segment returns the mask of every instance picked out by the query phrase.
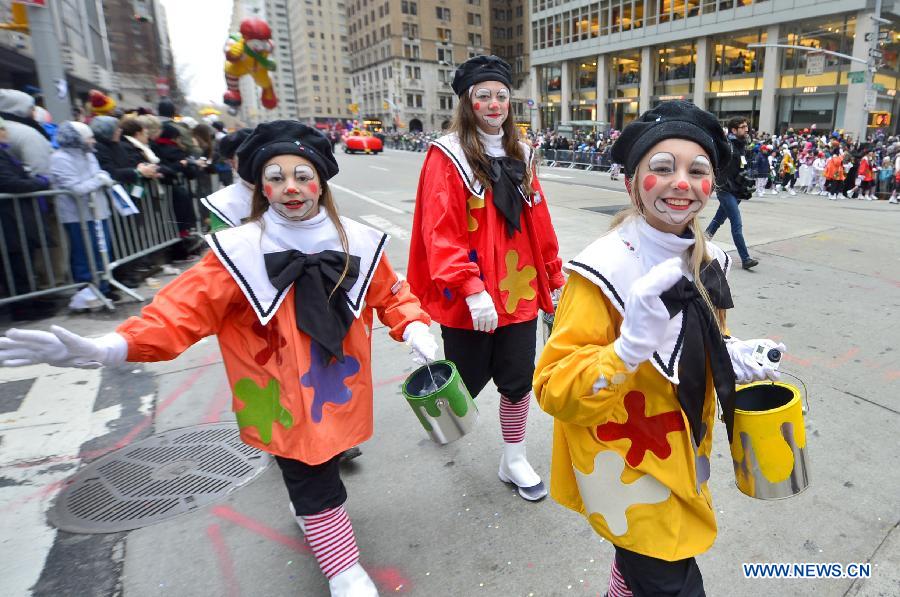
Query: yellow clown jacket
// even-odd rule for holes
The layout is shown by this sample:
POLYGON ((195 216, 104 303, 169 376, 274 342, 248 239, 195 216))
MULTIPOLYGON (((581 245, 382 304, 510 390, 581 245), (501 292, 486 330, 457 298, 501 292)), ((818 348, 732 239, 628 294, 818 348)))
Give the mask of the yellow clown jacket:
MULTIPOLYGON (((341 250, 335 228, 325 216, 314 218, 313 229, 304 233, 305 246, 284 247, 254 222, 207 236, 212 251, 159 292, 139 316, 128 319, 115 330, 128 341, 128 362, 171 360, 205 336, 217 335, 233 399, 233 407, 243 442, 265 451, 313 465, 323 463, 337 454, 370 438, 373 430, 373 391, 371 357, 371 338, 374 311, 387 327, 392 338, 401 342, 406 325, 416 320, 429 324, 431 319, 423 312, 405 280, 398 278, 383 252, 388 237, 380 231, 341 217, 349 242, 350 254, 361 258, 360 273, 354 286, 344 294, 355 316, 343 341, 344 363, 332 359, 325 365, 321 348, 296 326, 293 284, 283 293, 273 287, 266 276, 263 254, 292 247, 310 254, 325 250, 341 250)), ((264 222, 270 231, 276 226, 270 221, 264 222)))
MULTIPOLYGON (((612 348, 624 317, 624 307, 631 284, 654 264, 641 261, 641 236, 634 220, 629 221, 598 240, 564 267, 570 275, 564 288, 551 335, 536 366, 534 388, 540 407, 555 418, 551 470, 551 494, 557 502, 585 516, 595 531, 616 546, 670 562, 701 554, 713 544, 717 528, 708 484, 713 421, 717 407, 708 366, 700 445, 695 445, 676 393, 682 321, 680 312, 671 320, 664 339, 652 358, 631 371, 612 348)), ((707 242, 708 249, 726 274, 731 263, 723 251, 707 242)))

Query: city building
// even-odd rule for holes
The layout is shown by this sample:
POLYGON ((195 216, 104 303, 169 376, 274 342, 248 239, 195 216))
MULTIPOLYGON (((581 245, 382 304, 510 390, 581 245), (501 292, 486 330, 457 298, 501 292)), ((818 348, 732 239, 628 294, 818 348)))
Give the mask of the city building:
POLYGON ((490 0, 490 52, 504 59, 510 64, 512 71, 512 114, 519 126, 525 128, 530 127, 532 111, 537 109, 535 101, 531 94, 529 54, 531 30, 529 16, 529 0, 490 0))
MULTIPOLYGON (((278 101, 276 108, 270 110, 261 105, 261 91, 250 76, 243 76, 238 84, 243 102, 237 115, 250 126, 266 121, 280 119, 295 119, 299 117, 294 71, 294 59, 289 13, 289 7, 295 10, 302 0, 234 0, 229 34, 238 35, 241 21, 246 18, 255 17, 265 20, 270 27, 274 51, 269 55, 269 59, 275 62, 275 70, 269 73, 278 101)), ((224 65, 225 58, 223 49, 222 60, 224 65)), ((223 48, 227 40, 222 39, 223 48)))
MULTIPOLYGON (((170 93, 178 92, 171 70, 171 54, 168 49, 168 35, 164 25, 166 19, 154 19, 162 11, 155 0, 119 0, 108 2, 96 0, 57 0, 35 10, 49 10, 56 33, 70 96, 74 104, 83 104, 90 90, 95 88, 104 91, 125 107, 147 103, 147 93, 156 88, 157 75, 165 74, 169 79, 170 93), (145 60, 133 50, 140 43, 145 53, 152 53, 157 64, 151 66, 149 58, 145 60), (135 81, 134 73, 152 72, 152 85, 147 86, 149 79, 135 81), (137 15, 146 15, 147 21, 141 24, 133 18, 137 15), (162 22, 162 28, 153 26, 153 21, 162 22), (136 32, 135 39, 127 39, 136 32), (126 15, 130 9, 131 19, 126 15)), ((37 88, 38 80, 30 36, 27 32, 0 28, 0 87, 18 89, 37 88)), ((12 1, 0 0, 0 13, 6 18, 12 14, 12 1)))
POLYGON ((456 99, 450 86, 457 65, 475 55, 490 53, 490 0, 442 0, 438 2, 419 0, 347 0, 348 33, 350 53, 350 72, 354 117, 371 127, 392 130, 439 130, 450 125, 456 99))
POLYGON ((344 1, 326 0, 293 0, 289 4, 290 24, 298 116, 301 121, 315 123, 321 127, 330 125, 338 120, 351 118, 350 60, 348 54, 348 38, 346 22, 346 9, 344 1))
POLYGON ((725 119, 736 114, 750 117, 753 127, 769 133, 815 126, 822 130, 842 129, 858 138, 870 132, 878 114, 888 114, 891 121, 887 132, 897 131, 900 35, 885 18, 897 21, 899 4, 886 2, 880 20, 874 18, 874 0, 531 0, 531 56, 532 94, 539 102, 532 125, 546 127, 579 120, 605 121, 617 129, 660 101, 682 97, 725 119), (810 47, 833 53, 815 52, 773 45, 810 47))
MULTIPOLYGON (((115 88, 118 102, 125 107, 154 106, 160 97, 172 95, 175 78, 174 63, 169 42, 164 6, 157 0, 105 0, 103 4, 111 60, 116 80, 115 88)), ((177 96, 175 100, 184 100, 177 96)))

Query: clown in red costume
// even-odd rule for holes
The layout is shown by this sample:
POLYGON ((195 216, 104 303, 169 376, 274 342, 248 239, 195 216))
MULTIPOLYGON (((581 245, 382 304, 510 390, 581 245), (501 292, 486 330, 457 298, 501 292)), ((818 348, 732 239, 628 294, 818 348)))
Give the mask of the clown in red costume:
POLYGON ((275 62, 268 58, 269 54, 274 51, 270 27, 264 20, 255 17, 244 19, 240 25, 240 35, 232 35, 226 43, 225 50, 226 61, 224 68, 226 83, 228 88, 223 98, 225 104, 235 109, 243 103, 239 87, 239 79, 245 75, 250 75, 262 90, 261 102, 264 107, 271 110, 277 106, 277 99, 268 71, 275 70, 275 62))
POLYGON ((504 444, 498 477, 515 486, 520 496, 533 502, 547 495, 544 483, 526 459, 524 439, 534 366, 537 311, 554 312, 552 294, 564 284, 557 240, 541 187, 535 175, 532 147, 521 141, 510 115, 510 67, 496 56, 476 56, 459 67, 452 85, 459 98, 451 133, 434 141, 427 152, 418 187, 408 270, 408 282, 425 309, 441 326, 446 358, 454 362, 471 395, 475 398, 492 378, 500 391, 500 418, 504 444))
POLYGON ((62 367, 92 367, 173 359, 203 337, 217 335, 233 399, 233 406, 243 442, 274 455, 284 480, 293 513, 335 597, 375 597, 378 591, 360 563, 354 531, 343 505, 348 496, 337 467, 342 452, 371 437, 373 429, 371 338, 375 313, 387 327, 392 338, 409 343, 418 363, 433 359, 438 346, 428 330, 429 319, 403 279, 395 273, 383 252, 389 237, 378 230, 339 216, 326 181, 339 172, 328 140, 316 130, 294 121, 280 120, 259 125, 242 146, 241 178, 255 184, 248 223, 208 235, 211 252, 161 291, 145 309, 102 338, 85 338, 55 326, 52 331, 10 330, 0 340, 0 364, 18 366, 43 362, 62 367))

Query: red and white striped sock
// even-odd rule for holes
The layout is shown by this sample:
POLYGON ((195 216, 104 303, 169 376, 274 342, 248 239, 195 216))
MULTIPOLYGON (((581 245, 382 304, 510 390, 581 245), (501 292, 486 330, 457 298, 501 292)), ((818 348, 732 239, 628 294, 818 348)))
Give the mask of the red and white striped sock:
POLYGON ((618 568, 616 560, 614 555, 611 569, 609 586, 608 591, 608 597, 632 597, 633 593, 628 587, 621 573, 618 568))
POLYGON ((306 538, 324 575, 329 579, 357 563, 359 559, 359 551, 355 538, 351 522, 342 505, 313 515, 306 515, 302 516, 305 527, 306 538))
POLYGON ((507 397, 501 396, 499 408, 499 415, 503 439, 507 443, 519 443, 525 440, 525 432, 528 414, 531 398, 531 392, 516 403, 511 402, 507 397))

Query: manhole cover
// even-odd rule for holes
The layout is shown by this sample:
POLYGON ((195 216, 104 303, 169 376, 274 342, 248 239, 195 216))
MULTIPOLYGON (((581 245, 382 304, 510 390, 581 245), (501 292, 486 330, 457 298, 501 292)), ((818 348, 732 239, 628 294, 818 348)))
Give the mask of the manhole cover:
POLYGON ((264 470, 270 460, 267 454, 243 443, 234 424, 217 423, 177 429, 148 438, 107 455, 84 467, 61 493, 50 513, 50 519, 59 529, 77 533, 108 533, 136 529, 178 516, 219 500, 236 488, 248 482, 264 470))
POLYGON ((612 216, 627 208, 631 206, 630 204, 623 204, 625 205, 601 206, 589 207, 581 208, 586 210, 612 216))

